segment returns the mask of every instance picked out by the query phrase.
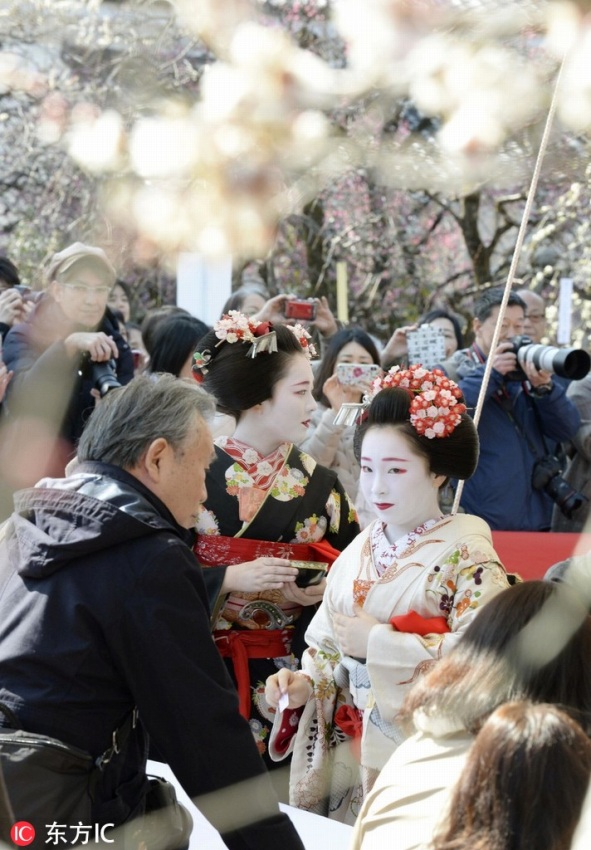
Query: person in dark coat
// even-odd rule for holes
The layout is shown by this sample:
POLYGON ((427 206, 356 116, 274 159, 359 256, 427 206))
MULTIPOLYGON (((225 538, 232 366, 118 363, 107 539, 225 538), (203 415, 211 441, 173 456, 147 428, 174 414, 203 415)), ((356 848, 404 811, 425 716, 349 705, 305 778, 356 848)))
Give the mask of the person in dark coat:
MULTIPOLYGON (((99 756, 110 744, 112 734, 136 707, 140 718, 121 753, 107 766, 95 791, 93 815, 96 824, 123 824, 142 812, 147 789, 146 758, 150 738, 189 796, 221 834, 229 850, 304 850, 294 826, 280 808, 246 720, 239 715, 237 694, 210 634, 208 601, 200 567, 191 549, 195 519, 206 496, 205 473, 214 455, 211 434, 204 417, 214 414, 212 398, 191 379, 143 375, 105 397, 93 413, 79 443, 77 466, 67 478, 41 480, 36 487, 18 493, 0 545, 0 702, 13 712, 23 730, 49 735, 99 756)), ((15 809, 17 819, 31 819, 15 809)), ((0 726, 8 723, 0 713, 0 726)))
MULTIPOLYGON (((119 332, 117 322, 107 306, 107 300, 115 279, 115 272, 105 252, 96 247, 75 243, 52 257, 46 273, 47 286, 27 320, 10 328, 4 343, 4 361, 8 370, 14 373, 3 404, 3 416, 17 425, 20 435, 33 423, 46 429, 48 442, 58 436, 58 444, 44 453, 54 461, 48 468, 37 469, 33 479, 22 483, 32 483, 43 474, 63 474, 65 464, 75 453, 75 447, 85 424, 99 397, 111 386, 128 383, 133 376, 133 359, 130 348, 119 332)), ((35 442, 37 437, 29 437, 29 443, 35 442)))

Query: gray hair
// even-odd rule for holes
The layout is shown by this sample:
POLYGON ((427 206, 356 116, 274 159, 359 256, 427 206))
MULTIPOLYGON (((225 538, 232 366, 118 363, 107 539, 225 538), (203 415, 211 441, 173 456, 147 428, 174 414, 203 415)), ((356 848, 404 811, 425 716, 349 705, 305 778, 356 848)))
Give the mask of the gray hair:
POLYGON ((78 446, 78 461, 98 461, 115 465, 127 470, 135 468, 152 442, 163 437, 176 450, 180 449, 195 426, 195 412, 206 421, 211 420, 215 412, 215 399, 192 379, 180 379, 168 374, 156 374, 136 376, 126 387, 111 390, 95 409, 84 430, 78 446))

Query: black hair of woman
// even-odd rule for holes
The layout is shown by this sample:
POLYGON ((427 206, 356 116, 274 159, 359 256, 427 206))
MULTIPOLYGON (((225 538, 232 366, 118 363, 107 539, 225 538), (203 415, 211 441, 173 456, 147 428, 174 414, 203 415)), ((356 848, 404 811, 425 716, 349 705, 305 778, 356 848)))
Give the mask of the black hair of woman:
POLYGON ((418 433, 410 422, 410 412, 411 398, 407 390, 397 387, 388 387, 381 390, 372 401, 366 416, 356 430, 355 439, 356 458, 360 459, 362 442, 365 435, 370 429, 393 427, 405 438, 413 452, 426 459, 430 473, 456 479, 468 479, 474 472, 478 463, 479 443, 477 431, 470 416, 462 413, 460 422, 447 437, 431 439, 418 433))
POLYGON ((320 363, 315 373, 315 378, 312 392, 315 399, 327 408, 331 407, 330 402, 323 393, 323 388, 325 381, 333 375, 338 355, 345 346, 352 342, 356 342, 366 350, 375 364, 380 365, 380 356, 374 341, 362 328, 355 326, 350 326, 339 331, 331 337, 320 363))
POLYGON ((458 318, 453 314, 441 308, 435 308, 422 315, 417 321, 418 325, 428 324, 437 319, 444 319, 449 320, 453 327, 458 349, 459 351, 465 347, 462 330, 458 318))
POLYGON ((203 386, 216 398, 219 411, 234 417, 238 422, 242 412, 248 410, 272 397, 274 387, 284 376, 294 355, 306 355, 294 333, 287 326, 276 324, 271 328, 276 335, 277 351, 273 352, 264 351, 253 357, 247 356, 251 346, 250 342, 220 342, 213 330, 200 340, 197 351, 212 357, 203 371, 204 377, 203 386))
POLYGON ((199 319, 190 315, 180 313, 170 315, 157 325, 152 339, 152 350, 148 370, 153 373, 168 372, 178 377, 189 358, 191 358, 199 342, 210 330, 209 326, 199 319))
POLYGON ((151 310, 145 317, 141 325, 141 332, 144 346, 149 355, 151 355, 156 330, 160 323, 172 315, 176 315, 180 314, 190 316, 189 311, 176 305, 161 305, 163 306, 151 310))
POLYGON ((500 707, 487 719, 469 751, 466 763, 452 794, 447 817, 431 845, 432 850, 513 850, 525 846, 530 850, 569 850, 582 811, 591 773, 591 741, 578 724, 566 713, 554 705, 525 702, 509 702, 500 707))
POLYGON ((9 287, 21 285, 21 280, 17 266, 6 256, 0 256, 0 283, 4 282, 9 287))
MULTIPOLYGON (((564 584, 541 581, 527 581, 506 589, 488 602, 468 627, 452 651, 418 682, 409 694, 401 712, 400 720, 411 726, 414 713, 459 722, 464 729, 475 733, 486 717, 500 705, 512 699, 558 704, 575 716, 587 733, 591 733, 591 616, 587 611, 580 622, 581 601, 564 595, 564 584), (554 656, 543 664, 536 663, 528 658, 520 641, 524 628, 542 611, 549 612, 551 604, 559 599, 564 600, 560 615, 575 624, 580 623, 565 641, 556 639, 554 656)), ((555 629, 546 628, 548 640, 552 640, 555 629)))

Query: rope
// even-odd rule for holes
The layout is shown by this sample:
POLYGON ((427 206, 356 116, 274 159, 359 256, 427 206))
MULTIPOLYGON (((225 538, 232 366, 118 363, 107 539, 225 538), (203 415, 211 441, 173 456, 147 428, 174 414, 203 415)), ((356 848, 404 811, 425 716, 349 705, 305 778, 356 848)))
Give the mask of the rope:
MULTIPOLYGON (((556 111, 559 88, 564 65, 564 58, 558 72, 551 102, 532 177, 509 271, 490 349, 491 352, 495 350, 498 344, 502 324, 521 253, 541 170, 542 163, 547 147, 556 111)), ((492 368, 492 359, 489 355, 486 360, 484 375, 473 419, 476 429, 480 420, 492 368)), ((463 490, 464 481, 459 479, 452 508, 452 514, 457 513, 463 490)))

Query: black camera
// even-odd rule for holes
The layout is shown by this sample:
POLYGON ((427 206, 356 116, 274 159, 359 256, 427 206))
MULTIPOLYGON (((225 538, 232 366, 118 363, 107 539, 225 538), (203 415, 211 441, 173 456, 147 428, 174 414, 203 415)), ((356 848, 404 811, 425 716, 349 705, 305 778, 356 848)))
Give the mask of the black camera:
POLYGON ((39 291, 33 291, 30 287, 23 285, 16 285, 11 288, 19 292, 24 302, 30 302, 34 303, 38 301, 41 297, 43 293, 39 291))
POLYGON ((99 391, 101 398, 105 396, 110 390, 121 387, 116 370, 116 362, 113 358, 108 361, 97 362, 87 358, 83 364, 81 372, 82 376, 88 379, 92 382, 94 388, 99 391))
POLYGON ((573 380, 580 380, 587 375, 591 367, 591 357, 584 349, 565 349, 533 343, 532 339, 526 335, 521 335, 513 338, 512 342, 514 351, 520 368, 506 374, 505 379, 522 381, 528 378, 523 370, 524 364, 531 363, 537 369, 546 371, 573 380))
POLYGON ((587 500, 586 496, 573 489, 561 475, 562 467, 560 460, 553 456, 547 456, 536 461, 532 475, 532 487, 539 491, 543 491, 552 498, 566 518, 572 519, 575 513, 587 500))

